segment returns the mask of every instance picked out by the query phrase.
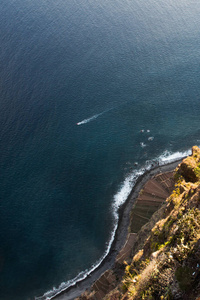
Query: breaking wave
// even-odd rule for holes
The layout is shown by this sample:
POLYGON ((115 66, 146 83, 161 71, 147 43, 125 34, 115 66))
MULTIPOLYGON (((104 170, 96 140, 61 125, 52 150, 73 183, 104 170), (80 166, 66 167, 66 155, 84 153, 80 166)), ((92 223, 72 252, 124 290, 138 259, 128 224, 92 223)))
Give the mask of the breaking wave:
POLYGON ((171 162, 179 160, 186 156, 191 155, 191 150, 184 151, 182 152, 178 152, 180 151, 174 152, 174 153, 167 150, 165 151, 164 151, 162 155, 158 158, 159 165, 163 165, 171 162))
MULTIPOLYGON (((174 153, 166 150, 159 156, 153 160, 147 160, 144 167, 138 170, 133 171, 132 173, 127 176, 119 188, 118 192, 114 195, 113 200, 112 209, 115 222, 114 223, 114 227, 110 237, 110 239, 106 249, 102 257, 95 263, 91 267, 91 268, 81 272, 74 278, 66 282, 62 282, 59 287, 55 288, 55 287, 51 290, 47 292, 42 296, 38 297, 35 297, 35 300, 49 300, 53 298, 57 295, 71 287, 75 285, 79 282, 83 280, 89 275, 97 268, 101 265, 102 262, 108 254, 115 237, 119 219, 118 210, 121 205, 125 203, 138 178, 153 167, 155 167, 155 163, 159 166, 165 165, 179 160, 191 154, 191 150, 180 152, 178 151, 174 153)), ((92 120, 95 116, 93 117, 86 120, 92 120)), ((97 117, 100 115, 96 115, 97 117)))

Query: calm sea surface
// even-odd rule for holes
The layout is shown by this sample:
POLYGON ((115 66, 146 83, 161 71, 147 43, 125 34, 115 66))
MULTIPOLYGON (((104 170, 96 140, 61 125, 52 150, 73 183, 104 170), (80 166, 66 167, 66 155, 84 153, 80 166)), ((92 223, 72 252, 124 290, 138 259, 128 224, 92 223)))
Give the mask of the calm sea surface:
POLYGON ((46 292, 45 300, 54 287, 54 293, 72 283, 77 275, 82 276, 100 261, 109 249, 110 243, 117 220, 117 207, 125 200, 138 173, 147 166, 149 161, 158 160, 163 163, 168 159, 180 157, 195 144, 200 145, 200 2, 196 0, 158 0, 41 0, 0 0, 0 300, 26 300, 41 296, 46 292))

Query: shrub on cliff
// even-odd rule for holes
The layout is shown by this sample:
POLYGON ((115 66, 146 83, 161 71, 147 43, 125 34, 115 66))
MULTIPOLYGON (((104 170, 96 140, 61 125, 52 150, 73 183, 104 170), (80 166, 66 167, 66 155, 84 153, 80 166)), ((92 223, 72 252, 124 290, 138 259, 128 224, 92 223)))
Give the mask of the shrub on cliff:
MULTIPOLYGON (((121 286, 117 289, 121 292, 121 296, 117 299, 136 299, 178 299, 197 299, 200 295, 200 170, 200 149, 196 146, 192 148, 192 156, 183 160, 176 170, 176 188, 167 200, 167 205, 160 216, 160 219, 152 229, 150 234, 144 243, 143 249, 136 253, 131 263, 125 267, 125 274, 121 286)), ((111 299, 108 294, 107 299, 111 299)))
MULTIPOLYGON (((174 190, 166 202, 152 217, 148 223, 143 226, 137 236, 137 241, 134 247, 132 260, 128 263, 124 262, 124 275, 122 280, 117 287, 102 299, 109 300, 137 300, 141 299, 170 300, 181 300, 185 299, 192 300, 200 300, 200 150, 196 145, 192 149, 192 155, 182 161, 176 170, 175 175, 176 186, 174 190)), ((85 299, 96 300, 95 294, 85 295, 85 299)))
POLYGON ((181 175, 186 181, 191 182, 196 182, 200 180, 200 149, 196 146, 195 145, 192 149, 192 156, 189 156, 183 160, 181 164, 178 166, 177 173, 181 175))

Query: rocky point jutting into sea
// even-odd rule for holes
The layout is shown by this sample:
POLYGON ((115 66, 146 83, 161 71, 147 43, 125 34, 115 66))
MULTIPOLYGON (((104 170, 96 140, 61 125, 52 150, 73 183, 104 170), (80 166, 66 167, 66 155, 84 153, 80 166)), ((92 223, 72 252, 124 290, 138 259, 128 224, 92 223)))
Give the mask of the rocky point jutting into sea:
POLYGON ((102 274, 85 293, 77 299, 81 300, 92 299, 121 300, 140 299, 191 299, 200 300, 200 150, 196 145, 192 149, 192 155, 184 159, 174 171, 157 174, 147 181, 141 190, 134 205, 131 210, 130 216, 129 233, 125 244, 121 251, 117 255, 114 266, 102 274))

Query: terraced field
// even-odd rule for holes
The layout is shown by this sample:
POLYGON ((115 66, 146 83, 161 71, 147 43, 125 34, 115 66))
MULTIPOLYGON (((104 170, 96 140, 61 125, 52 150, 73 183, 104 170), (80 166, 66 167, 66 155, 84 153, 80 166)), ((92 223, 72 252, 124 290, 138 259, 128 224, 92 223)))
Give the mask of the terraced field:
POLYGON ((169 172, 165 173, 161 173, 156 175, 146 183, 141 191, 133 208, 131 212, 130 232, 137 233, 144 224, 147 223, 153 214, 162 204, 171 193, 174 187, 174 181, 173 176, 174 172, 169 172))

